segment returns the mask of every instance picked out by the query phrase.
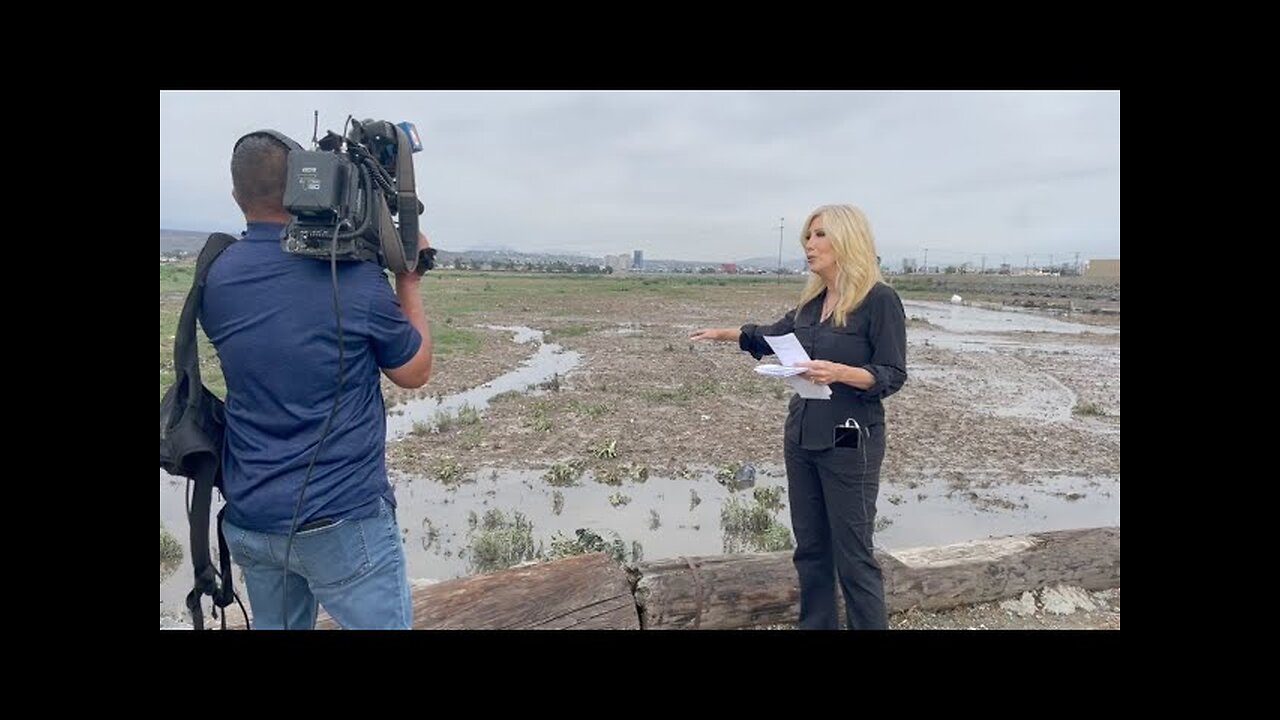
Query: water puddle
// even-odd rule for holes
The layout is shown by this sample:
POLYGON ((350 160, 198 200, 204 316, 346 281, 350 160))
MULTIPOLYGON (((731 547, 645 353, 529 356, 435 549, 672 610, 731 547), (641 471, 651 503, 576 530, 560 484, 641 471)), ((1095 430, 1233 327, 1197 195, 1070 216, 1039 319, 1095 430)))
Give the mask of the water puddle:
MULTIPOLYGON (((753 486, 732 491, 708 469, 692 478, 653 477, 612 486, 596 482, 588 472, 571 487, 556 487, 546 483, 544 470, 482 469, 468 475, 465 482, 449 486, 421 478, 396 477, 397 516, 402 530, 410 578, 442 580, 476 572, 480 533, 472 530, 490 510, 498 510, 510 525, 519 512, 532 550, 551 551, 553 538, 573 539, 581 528, 624 548, 629 561, 637 550, 642 560, 720 554, 730 548, 750 551, 764 549, 762 537, 736 531, 744 517, 791 528, 782 468, 761 468, 753 486), (785 505, 780 511, 766 510, 756 499, 756 489, 774 493, 785 505), (726 528, 721 511, 732 503, 736 513, 733 527, 726 528)), ((883 484, 879 494, 876 545, 891 549, 947 544, 1010 534, 1120 524, 1120 484, 1117 479, 1048 474, 1025 483, 971 482, 961 487, 940 478, 906 483, 883 484)), ((183 508, 184 483, 168 480, 162 471, 160 486, 160 517, 186 550, 188 529, 183 508)), ((178 569, 161 584, 161 612, 181 615, 192 572, 186 557, 178 569)), ((506 536, 499 532, 487 541, 506 536)))
POLYGON ((387 418, 387 441, 399 440, 414 431, 415 422, 431 426, 438 419, 456 415, 464 406, 482 412, 493 397, 511 391, 523 392, 558 375, 564 375, 578 365, 582 358, 578 352, 566 350, 554 343, 542 343, 543 332, 525 327, 487 326, 491 329, 513 332, 513 341, 519 343, 540 342, 539 349, 516 369, 480 386, 441 398, 432 397, 416 399, 390 408, 387 418))

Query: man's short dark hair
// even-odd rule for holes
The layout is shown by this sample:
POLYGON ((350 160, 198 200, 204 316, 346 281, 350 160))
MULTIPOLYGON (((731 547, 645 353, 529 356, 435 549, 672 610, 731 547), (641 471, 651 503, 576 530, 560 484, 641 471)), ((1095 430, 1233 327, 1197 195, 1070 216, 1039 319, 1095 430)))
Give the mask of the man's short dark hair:
POLYGON ((239 202, 245 210, 272 211, 282 209, 287 170, 287 152, 285 146, 278 141, 265 135, 253 135, 242 140, 232 153, 231 168, 233 187, 239 202))

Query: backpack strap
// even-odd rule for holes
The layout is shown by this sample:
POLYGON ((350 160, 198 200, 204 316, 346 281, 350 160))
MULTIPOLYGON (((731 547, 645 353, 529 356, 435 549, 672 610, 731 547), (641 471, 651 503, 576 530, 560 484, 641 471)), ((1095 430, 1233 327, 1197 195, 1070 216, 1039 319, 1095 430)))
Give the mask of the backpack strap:
MULTIPOLYGON (((211 265, 224 250, 236 241, 234 237, 224 233, 212 233, 198 256, 192 288, 185 301, 180 317, 175 338, 174 361, 175 372, 180 376, 184 373, 191 377, 191 387, 198 388, 200 382, 196 335, 196 324, 202 302, 205 285, 211 265)), ((200 394, 194 392, 189 393, 188 404, 193 405, 200 394)))
MULTIPOLYGON (((203 629, 203 615, 200 600, 205 593, 214 599, 214 617, 218 616, 216 607, 225 607, 235 596, 231 581, 230 560, 222 533, 221 512, 217 526, 219 536, 221 589, 211 560, 209 527, 213 487, 221 485, 221 456, 201 453, 193 458, 195 487, 188 512, 190 535, 190 555, 194 573, 194 586, 185 599, 196 630, 203 629)), ((220 254, 237 239, 224 233, 210 234, 198 257, 193 284, 184 304, 175 338, 174 363, 177 383, 188 382, 187 412, 197 414, 197 404, 207 400, 200 376, 196 334, 196 324, 210 267, 220 254)), ((222 623, 225 627, 225 610, 222 623)))

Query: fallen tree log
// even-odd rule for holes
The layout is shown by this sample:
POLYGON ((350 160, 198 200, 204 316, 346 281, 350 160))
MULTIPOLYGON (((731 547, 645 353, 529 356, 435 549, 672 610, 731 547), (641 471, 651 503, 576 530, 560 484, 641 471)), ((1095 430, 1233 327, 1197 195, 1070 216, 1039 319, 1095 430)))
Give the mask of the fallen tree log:
MULTIPOLYGON (((602 552, 413 587, 414 629, 730 629, 796 622, 800 591, 789 551, 771 553, 686 557, 642 563, 628 572, 602 552)), ((876 552, 884 573, 886 598, 890 613, 914 608, 940 609, 1007 598, 1050 585, 1065 584, 1095 591, 1120 586, 1120 527, 1104 527, 1001 537, 943 546, 876 552)), ((317 627, 336 630, 336 623, 322 612, 317 627)), ((243 628, 243 623, 229 622, 229 627, 243 628)))
MULTIPOLYGON (((1120 528, 1113 527, 1048 532, 988 539, 944 546, 891 551, 876 550, 885 578, 886 601, 891 613, 912 608, 939 609, 1014 597, 1025 591, 1059 583, 1097 590, 1120 586, 1120 528)), ((799 604, 799 587, 789 551, 770 553, 680 558, 643 563, 637 569, 636 599, 643 629, 727 629, 796 622, 799 604)), ((837 594, 843 616, 843 598, 837 594)))
MULTIPOLYGON (((414 629, 640 629, 631 583, 625 570, 606 554, 594 553, 564 559, 413 587, 414 629)), ((316 629, 337 629, 336 623, 322 611, 316 629)), ((243 630, 243 619, 234 626, 243 630)), ((241 616, 236 610, 231 617, 241 616)))

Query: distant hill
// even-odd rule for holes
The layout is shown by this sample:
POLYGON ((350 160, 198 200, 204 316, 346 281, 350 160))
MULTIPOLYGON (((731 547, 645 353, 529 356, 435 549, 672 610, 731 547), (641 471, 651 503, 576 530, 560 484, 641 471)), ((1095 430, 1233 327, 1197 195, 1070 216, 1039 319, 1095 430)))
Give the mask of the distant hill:
POLYGON ((210 232, 203 232, 179 230, 173 230, 160 228, 160 255, 185 255, 197 253, 206 240, 210 232))
MULTIPOLYGON (((603 258, 590 256, 574 252, 542 252, 528 253, 502 248, 475 248, 451 251, 440 248, 437 260, 443 264, 449 264, 461 258, 469 262, 496 263, 513 262, 519 264, 543 265, 558 262, 573 264, 604 264, 603 258)), ((160 255, 165 256, 194 256, 204 244, 211 231, 176 230, 160 228, 160 255)), ((645 262, 648 268, 656 270, 696 270, 705 267, 720 267, 720 262, 647 258, 645 262)), ((774 257, 757 257, 736 261, 738 268, 756 268, 770 271, 777 267, 777 256, 774 257)), ((792 271, 803 271, 807 268, 805 258, 786 258, 783 267, 792 271)))
MULTIPOLYGON (((736 261, 736 264, 740 267, 755 267, 765 269, 775 269, 778 265, 778 259, 776 255, 773 257, 754 257, 736 261)), ((807 262, 803 257, 799 258, 784 258, 783 263, 783 268, 795 271, 801 271, 807 269, 807 262)))

